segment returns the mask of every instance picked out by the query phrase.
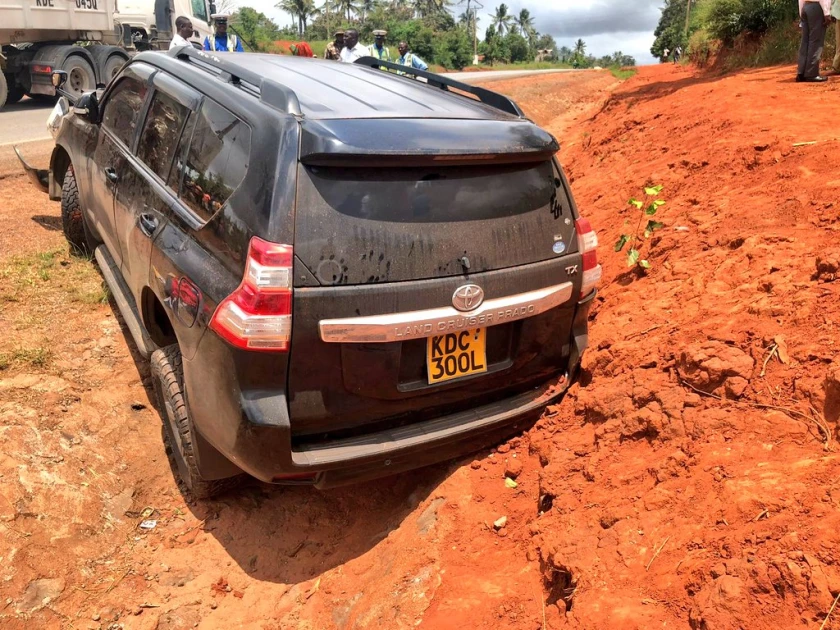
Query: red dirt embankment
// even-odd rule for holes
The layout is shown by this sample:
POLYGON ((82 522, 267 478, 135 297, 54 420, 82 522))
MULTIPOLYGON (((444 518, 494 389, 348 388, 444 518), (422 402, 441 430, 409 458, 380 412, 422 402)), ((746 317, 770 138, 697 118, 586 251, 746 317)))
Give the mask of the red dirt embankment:
MULTIPOLYGON (((526 435, 473 458, 358 487, 324 492, 253 485, 216 501, 192 503, 178 491, 164 453, 146 363, 137 359, 111 306, 100 302, 96 272, 87 262, 67 256, 57 208, 0 163, 0 223, 0 436, 0 627, 7 628, 173 629, 188 628, 344 629, 359 628, 625 629, 690 628, 697 630, 819 628, 840 590, 840 477, 835 438, 840 410, 840 363, 835 362, 840 311, 837 298, 840 135, 834 128, 838 87, 793 84, 791 69, 771 69, 715 79, 668 66, 648 69, 621 85, 607 73, 590 72, 493 83, 491 88, 511 93, 530 115, 557 135, 578 204, 599 231, 605 276, 594 310, 582 381, 526 435), (637 211, 626 204, 646 184, 662 184, 666 200, 645 275, 629 272, 612 246, 637 211)), ((840 628, 840 605, 824 628, 840 628)))
MULTIPOLYGON (((723 77, 698 76, 670 67, 643 68, 640 75, 616 88, 600 107, 570 120, 541 105, 544 83, 522 101, 525 110, 563 139, 562 159, 580 208, 599 231, 605 278, 594 311, 582 382, 530 435, 530 451, 539 455, 541 506, 552 508, 531 524, 549 596, 566 615, 548 607, 549 624, 585 628, 691 627, 696 629, 820 627, 840 590, 840 469, 835 438, 840 407, 840 362, 836 362, 840 312, 837 295, 840 134, 835 124, 839 84, 813 88, 794 85, 792 69, 770 69, 723 77), (666 228, 653 239, 648 274, 631 272, 613 247, 628 221, 635 227, 638 213, 626 200, 642 195, 641 186, 661 184, 667 204, 659 211, 666 228)), ((840 628, 840 608, 824 627, 840 628)))

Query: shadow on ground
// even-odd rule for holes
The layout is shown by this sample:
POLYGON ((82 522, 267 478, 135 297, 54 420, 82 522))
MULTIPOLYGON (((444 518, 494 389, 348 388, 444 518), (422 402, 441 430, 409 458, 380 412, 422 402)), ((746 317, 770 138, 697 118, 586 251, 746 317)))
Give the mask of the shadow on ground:
MULTIPOLYGON (((371 482, 323 491, 307 486, 273 486, 248 478, 239 487, 213 500, 196 501, 177 477, 177 466, 170 455, 169 463, 188 508, 196 519, 203 522, 201 529, 215 538, 238 565, 255 579, 285 584, 298 584, 366 553, 398 527, 461 462, 440 464, 371 482)), ((140 378, 149 398, 161 414, 148 363, 139 353, 119 310, 112 298, 109 303, 125 337, 140 378)))

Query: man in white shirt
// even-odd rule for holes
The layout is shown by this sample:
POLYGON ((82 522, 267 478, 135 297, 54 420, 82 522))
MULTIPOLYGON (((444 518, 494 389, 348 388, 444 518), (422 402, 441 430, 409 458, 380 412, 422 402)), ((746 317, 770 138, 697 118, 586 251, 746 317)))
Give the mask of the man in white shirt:
POLYGON ((819 68, 823 50, 827 27, 831 22, 830 8, 831 0, 799 0, 802 36, 796 82, 823 83, 828 79, 819 75, 819 68))
POLYGON ((344 63, 353 63, 360 58, 371 55, 368 47, 359 44, 359 35, 357 29, 349 29, 345 31, 345 45, 340 54, 340 61, 344 63))
POLYGON ((194 34, 193 26, 189 18, 180 15, 176 20, 175 25, 177 31, 170 43, 169 49, 185 46, 193 46, 189 40, 194 34))

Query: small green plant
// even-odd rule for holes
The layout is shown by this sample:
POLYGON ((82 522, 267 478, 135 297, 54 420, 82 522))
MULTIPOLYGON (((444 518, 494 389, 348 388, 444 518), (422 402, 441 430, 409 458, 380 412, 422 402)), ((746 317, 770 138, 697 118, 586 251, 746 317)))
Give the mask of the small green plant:
POLYGON ((641 252, 646 241, 658 230, 665 226, 654 218, 660 207, 665 205, 665 201, 658 198, 664 186, 658 185, 651 187, 644 187, 645 201, 630 198, 628 204, 640 211, 640 217, 635 232, 622 234, 615 245, 615 252, 622 252, 629 244, 629 249, 627 253, 627 267, 637 266, 643 269, 650 269, 651 265, 647 259, 641 258, 641 252), (642 230, 646 218, 647 222, 642 230))

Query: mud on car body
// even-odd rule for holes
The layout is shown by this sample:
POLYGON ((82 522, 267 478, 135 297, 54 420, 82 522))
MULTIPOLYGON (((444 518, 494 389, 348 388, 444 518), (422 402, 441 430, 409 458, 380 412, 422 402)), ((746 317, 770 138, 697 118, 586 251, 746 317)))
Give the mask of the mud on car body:
POLYGON ((245 473, 267 482, 312 484, 323 487, 375 478, 469 453, 525 428, 566 391, 586 346, 588 308, 600 276, 595 232, 577 211, 556 155, 557 141, 535 125, 507 97, 432 74, 366 58, 351 66, 295 57, 212 54, 180 48, 168 54, 142 53, 129 62, 104 91, 84 97, 60 113, 50 171, 32 175, 62 206, 66 236, 74 248, 93 252, 140 352, 151 361, 168 440, 183 480, 199 498, 220 492, 245 473))

